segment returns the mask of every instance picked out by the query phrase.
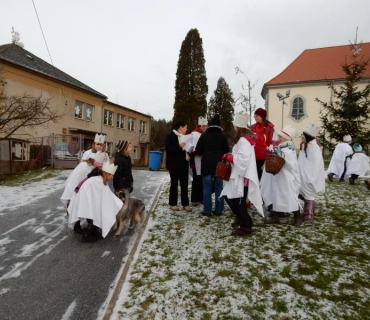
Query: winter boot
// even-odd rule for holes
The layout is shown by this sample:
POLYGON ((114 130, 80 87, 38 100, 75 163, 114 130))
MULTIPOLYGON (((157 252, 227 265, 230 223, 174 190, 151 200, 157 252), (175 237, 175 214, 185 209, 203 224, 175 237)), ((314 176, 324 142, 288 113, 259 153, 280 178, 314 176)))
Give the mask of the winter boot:
POLYGON ((240 219, 237 217, 236 218, 232 224, 231 225, 232 229, 233 227, 234 229, 239 227, 241 223, 240 219))
POLYGON ((295 226, 299 226, 303 223, 303 219, 301 214, 300 211, 301 210, 298 210, 292 213, 294 213, 294 220, 293 225, 295 226))
POLYGON ((234 236, 240 236, 251 235, 252 233, 252 229, 248 227, 244 226, 239 228, 238 228, 232 231, 231 235, 234 236))
POLYGON ((316 205, 315 201, 311 200, 304 200, 304 218, 303 218, 305 222, 312 222, 313 218, 313 210, 315 209, 316 205))
POLYGON ((272 211, 272 217, 270 219, 266 220, 265 221, 266 224, 280 224, 279 213, 280 212, 272 211))
POLYGON ((97 232, 97 228, 93 225, 93 220, 89 219, 87 219, 88 223, 87 227, 83 230, 83 232, 81 240, 83 242, 93 242, 97 241, 100 237, 97 232))
POLYGON ((73 230, 74 228, 74 232, 81 235, 83 234, 83 229, 81 227, 80 220, 78 220, 75 224, 73 230))

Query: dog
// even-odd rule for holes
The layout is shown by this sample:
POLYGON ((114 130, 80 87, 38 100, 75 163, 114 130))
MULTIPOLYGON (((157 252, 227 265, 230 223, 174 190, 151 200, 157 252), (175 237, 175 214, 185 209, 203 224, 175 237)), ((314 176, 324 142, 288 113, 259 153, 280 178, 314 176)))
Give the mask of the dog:
POLYGON ((114 226, 114 230, 116 230, 115 237, 119 236, 124 228, 125 225, 130 219, 131 223, 128 229, 133 229, 136 227, 137 231, 140 229, 145 218, 145 205, 143 201, 134 197, 130 197, 127 200, 121 192, 118 196, 123 203, 121 210, 117 213, 116 217, 116 221, 114 226))

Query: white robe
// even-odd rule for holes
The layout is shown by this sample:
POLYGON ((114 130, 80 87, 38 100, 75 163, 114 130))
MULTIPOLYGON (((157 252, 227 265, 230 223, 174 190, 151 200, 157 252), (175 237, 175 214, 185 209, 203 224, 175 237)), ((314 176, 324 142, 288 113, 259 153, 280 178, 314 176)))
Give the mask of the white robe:
POLYGON ((300 150, 298 161, 298 166, 300 174, 300 182, 301 184, 299 193, 307 200, 315 200, 317 193, 325 191, 325 178, 326 178, 321 148, 318 145, 315 139, 308 143, 307 148, 307 156, 305 150, 300 150))
POLYGON ((88 178, 84 183, 83 183, 78 193, 73 194, 68 210, 70 227, 81 218, 92 219, 94 225, 102 229, 102 236, 106 237, 116 220, 116 216, 123 204, 121 200, 112 193, 108 186, 103 185, 103 178, 99 176, 88 178))
POLYGON ((81 158, 81 162, 83 160, 87 160, 89 159, 91 154, 93 154, 93 153, 92 149, 88 149, 90 150, 86 150, 83 154, 81 158))
MULTIPOLYGON (((339 142, 334 151, 327 171, 329 175, 331 173, 332 173, 336 175, 339 179, 343 173, 344 169, 344 164, 346 160, 346 157, 352 154, 353 153, 353 149, 352 148, 349 144, 344 142, 339 142)), ((348 165, 348 161, 347 159, 347 163, 348 165)))
POLYGON ((248 189, 248 193, 247 197, 253 204, 262 216, 264 216, 262 205, 262 200, 257 172, 256 164, 254 147, 252 147, 248 140, 244 138, 240 138, 236 145, 235 144, 232 151, 233 159, 231 175, 229 181, 224 181, 224 186, 220 196, 226 196, 230 199, 239 198, 243 197, 244 191, 244 180, 245 178, 249 179, 248 189))
POLYGON ((281 148, 284 155, 285 163, 279 173, 275 175, 273 175, 264 171, 261 180, 261 192, 265 207, 272 205, 274 211, 281 212, 293 212, 299 209, 299 204, 298 197, 300 185, 300 179, 296 151, 286 148, 281 148))
POLYGON ((350 176, 351 174, 355 174, 361 176, 365 176, 367 172, 370 168, 369 167, 369 157, 367 156, 363 153, 354 153, 352 157, 348 162, 347 160, 347 167, 346 176, 350 176))
MULTIPOLYGON (((195 167, 197 175, 201 175, 201 162, 202 156, 200 155, 195 155, 194 158, 195 167)), ((195 151, 196 146, 201 135, 201 133, 194 131, 191 134, 193 137, 192 143, 194 147, 193 151, 194 149, 195 151)))
POLYGON ((85 161, 79 163, 69 176, 67 180, 66 179, 65 187, 64 191, 61 197, 61 201, 66 205, 68 201, 72 198, 75 189, 80 182, 91 172, 94 167, 89 165, 85 161))

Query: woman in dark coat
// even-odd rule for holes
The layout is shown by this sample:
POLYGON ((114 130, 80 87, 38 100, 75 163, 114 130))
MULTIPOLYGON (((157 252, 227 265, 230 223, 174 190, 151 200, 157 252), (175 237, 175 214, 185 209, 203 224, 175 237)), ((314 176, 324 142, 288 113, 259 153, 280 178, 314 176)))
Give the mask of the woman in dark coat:
POLYGON ((169 170, 170 178, 169 205, 172 211, 179 211, 179 207, 177 206, 178 196, 178 183, 180 180, 181 198, 181 204, 186 212, 192 212, 192 209, 189 205, 188 187, 189 161, 189 155, 182 149, 186 143, 182 141, 181 137, 186 134, 187 129, 187 125, 185 121, 179 121, 173 126, 173 130, 169 133, 165 140, 166 160, 166 168, 169 170))
POLYGON ((214 190, 215 196, 215 215, 221 215, 224 207, 224 199, 219 197, 223 188, 223 180, 214 176, 215 174, 217 164, 221 159, 224 154, 229 152, 229 145, 226 137, 220 125, 220 117, 217 113, 212 119, 208 128, 200 137, 196 146, 196 153, 202 155, 201 166, 201 173, 203 185, 203 201, 204 209, 203 216, 212 216, 212 193, 214 190))

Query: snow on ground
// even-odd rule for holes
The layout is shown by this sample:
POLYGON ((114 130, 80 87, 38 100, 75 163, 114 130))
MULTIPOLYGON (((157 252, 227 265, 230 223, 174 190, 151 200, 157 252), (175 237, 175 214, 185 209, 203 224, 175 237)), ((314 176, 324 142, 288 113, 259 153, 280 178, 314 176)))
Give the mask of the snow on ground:
POLYGON ((370 198, 362 179, 353 186, 343 183, 327 183, 326 193, 318 197, 318 206, 314 222, 305 224, 297 228, 290 225, 292 214, 281 218, 283 224, 267 226, 260 215, 252 208, 251 213, 254 223, 254 236, 239 238, 230 237, 233 215, 225 205, 224 216, 208 218, 201 216, 202 207, 194 208, 193 213, 173 212, 168 208, 168 183, 166 184, 155 208, 140 248, 130 269, 129 279, 125 282, 111 319, 265 319, 370 318, 369 300, 370 295, 369 262, 370 236, 369 227, 370 198))
MULTIPOLYGON (((173 212, 168 208, 168 179, 165 185, 152 214, 119 297, 111 319, 271 319, 370 318, 369 302, 370 292, 370 231, 370 196, 361 179, 353 186, 343 183, 327 183, 326 193, 319 196, 314 223, 307 223, 297 229, 290 225, 291 215, 283 216, 281 225, 266 226, 261 216, 252 208, 251 213, 254 223, 254 235, 242 238, 230 237, 233 215, 225 205, 224 216, 208 218, 201 216, 202 206, 194 208, 193 213, 173 212)), ((18 187, 0 187, 1 200, 0 209, 14 210, 25 204, 42 198, 62 187, 70 171, 63 171, 60 176, 18 187)), ((20 254, 29 254, 34 248, 30 247, 20 254)))

